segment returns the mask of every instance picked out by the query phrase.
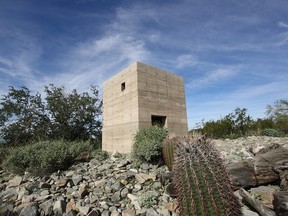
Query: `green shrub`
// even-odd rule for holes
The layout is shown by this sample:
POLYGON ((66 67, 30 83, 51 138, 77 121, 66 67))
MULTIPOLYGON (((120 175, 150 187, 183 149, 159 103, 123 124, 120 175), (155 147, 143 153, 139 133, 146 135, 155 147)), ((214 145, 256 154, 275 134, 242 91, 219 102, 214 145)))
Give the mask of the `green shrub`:
POLYGON ((278 137, 282 136, 282 133, 275 129, 269 128, 264 129, 261 133, 262 136, 265 136, 278 137))
POLYGON ((4 162, 7 157, 11 154, 12 150, 12 148, 8 147, 0 147, 0 165, 4 162))
POLYGON ((151 161, 162 156, 162 144, 163 140, 167 137, 168 133, 167 129, 156 126, 150 126, 152 127, 145 128, 141 130, 136 134, 134 138, 134 142, 132 152, 133 157, 139 159, 143 161, 151 161))
POLYGON ((22 174, 27 171, 34 175, 46 175, 58 170, 62 170, 68 168, 74 161, 79 154, 84 151, 89 151, 93 150, 89 142, 68 142, 61 140, 59 141, 47 141, 39 142, 34 144, 21 147, 15 149, 3 164, 4 169, 17 174, 22 174))
POLYGON ((146 208, 152 207, 152 206, 157 204, 157 192, 153 191, 147 191, 143 193, 142 193, 140 197, 140 205, 144 207, 148 207, 146 208))
POLYGON ((107 151, 103 151, 100 149, 98 149, 92 152, 94 153, 92 154, 94 158, 95 158, 102 161, 107 159, 108 157, 109 159, 109 155, 107 151))

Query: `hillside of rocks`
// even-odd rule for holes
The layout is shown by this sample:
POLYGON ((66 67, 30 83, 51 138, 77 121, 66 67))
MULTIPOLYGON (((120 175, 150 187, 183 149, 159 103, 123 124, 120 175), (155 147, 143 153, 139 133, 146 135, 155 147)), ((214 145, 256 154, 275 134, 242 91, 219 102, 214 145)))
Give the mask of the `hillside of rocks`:
MULTIPOLYGON (((18 215, 22 216, 57 215, 73 216, 78 215, 131 216, 138 215, 157 216, 155 215, 171 216, 176 215, 176 200, 166 192, 166 184, 160 179, 161 174, 169 174, 167 168, 164 166, 145 163, 140 164, 135 163, 126 155, 122 155, 118 153, 114 153, 109 159, 102 161, 93 158, 89 161, 76 163, 65 171, 59 171, 48 176, 34 177, 27 173, 22 176, 16 176, 0 170, 0 215, 18 215)), ((244 160, 253 163, 259 153, 262 159, 261 151, 266 154, 277 146, 288 148, 288 137, 284 138, 258 137, 254 137, 242 138, 234 140, 212 140, 223 158, 225 164, 235 170, 235 165, 244 160)), ((259 181, 252 186, 246 188, 252 196, 257 198, 269 208, 273 208, 272 204, 274 191, 280 190, 280 185, 272 181, 258 185, 259 181)), ((244 216, 257 216, 256 210, 243 204, 242 211, 244 216)), ((248 177, 243 184, 250 184, 252 180, 248 177)), ((242 199, 236 187, 235 193, 242 202, 242 199)), ((238 178, 237 173, 233 177, 236 183, 238 178)), ((273 178, 281 178, 274 174, 273 178)), ((236 170, 243 168, 238 166, 236 170)))

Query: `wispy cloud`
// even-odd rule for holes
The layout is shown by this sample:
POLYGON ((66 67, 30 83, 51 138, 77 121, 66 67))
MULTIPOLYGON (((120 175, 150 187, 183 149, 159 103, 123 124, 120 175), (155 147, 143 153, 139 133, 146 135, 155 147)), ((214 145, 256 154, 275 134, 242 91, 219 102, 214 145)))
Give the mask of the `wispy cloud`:
POLYGON ((186 54, 188 55, 181 55, 177 57, 176 62, 176 67, 179 68, 191 67, 195 66, 198 62, 197 58, 190 54, 186 54))
MULTIPOLYGON (((283 32, 278 35, 278 38, 280 38, 280 43, 279 41, 277 45, 280 46, 284 45, 288 43, 288 30, 285 32, 283 32)), ((282 22, 278 22, 278 26, 285 29, 288 29, 288 23, 281 21, 282 22)))
POLYGON ((214 70, 205 74, 201 77, 195 79, 186 86, 189 88, 200 88, 207 87, 213 85, 215 85, 216 82, 222 81, 222 82, 229 78, 230 78, 234 76, 239 72, 240 68, 240 66, 226 66, 214 70))
POLYGON ((281 21, 279 23, 278 21, 278 26, 281 27, 288 28, 288 23, 281 21))

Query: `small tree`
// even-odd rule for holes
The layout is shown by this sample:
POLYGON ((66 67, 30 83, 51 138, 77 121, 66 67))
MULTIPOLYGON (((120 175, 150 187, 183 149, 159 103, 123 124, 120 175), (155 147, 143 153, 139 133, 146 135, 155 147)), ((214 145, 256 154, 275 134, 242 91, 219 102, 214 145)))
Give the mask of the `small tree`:
POLYGON ((214 121, 214 120, 202 123, 203 127, 200 129, 196 130, 212 138, 230 138, 242 136, 246 135, 251 129, 253 126, 254 122, 251 116, 247 115, 247 109, 236 108, 233 113, 230 113, 222 118, 222 119, 214 121))
POLYGON ((276 100, 278 101, 274 102, 274 105, 268 105, 267 108, 266 114, 271 118, 272 118, 275 124, 275 129, 277 129, 285 133, 288 133, 288 100, 283 100, 283 99, 281 100, 276 100))
POLYGON ((46 138, 49 125, 49 119, 46 114, 45 110, 45 106, 43 102, 39 93, 32 95, 29 89, 25 87, 21 87, 20 89, 16 89, 10 86, 8 94, 2 97, 0 112, 0 118, 1 138, 3 143, 10 144, 14 144, 25 143, 37 138, 38 137, 42 138, 46 138))
POLYGON ((18 90, 11 86, 7 95, 5 95, 1 98, 0 109, 0 141, 5 144, 23 144, 40 140, 55 139, 63 139, 71 141, 76 140, 87 140, 92 137, 96 137, 100 143, 101 137, 101 109, 102 103, 99 97, 97 87, 91 85, 91 93, 85 92, 81 94, 74 89, 71 93, 66 93, 64 87, 56 87, 52 84, 45 87, 46 99, 46 104, 42 99, 41 95, 37 92, 34 96, 27 87, 22 87, 18 90))
POLYGON ((51 138, 63 138, 71 141, 79 139, 86 140, 93 136, 101 138, 101 126, 102 126, 100 118, 102 112, 101 111, 102 102, 99 99, 98 90, 96 86, 91 86, 91 95, 87 92, 80 94, 74 89, 70 94, 66 93, 64 86, 56 87, 52 84, 45 87, 47 106, 47 111, 51 120, 51 138))

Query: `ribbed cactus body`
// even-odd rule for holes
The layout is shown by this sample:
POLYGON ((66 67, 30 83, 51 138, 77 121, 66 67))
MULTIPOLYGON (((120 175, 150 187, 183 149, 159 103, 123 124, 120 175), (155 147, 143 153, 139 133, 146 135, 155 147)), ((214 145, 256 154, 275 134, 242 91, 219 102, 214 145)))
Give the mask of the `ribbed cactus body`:
POLYGON ((192 136, 181 137, 177 142, 177 146, 175 149, 173 167, 174 177, 173 182, 176 187, 177 193, 177 198, 179 206, 179 214, 182 216, 229 216, 236 216, 241 215, 239 200, 234 195, 231 186, 229 178, 221 159, 218 153, 211 143, 202 136, 203 135, 195 134, 192 136))
POLYGON ((179 139, 176 137, 172 138, 166 138, 163 143, 162 148, 162 150, 164 162, 170 171, 172 171, 173 160, 174 156, 173 157, 174 151, 174 149, 176 145, 176 143, 179 139))

